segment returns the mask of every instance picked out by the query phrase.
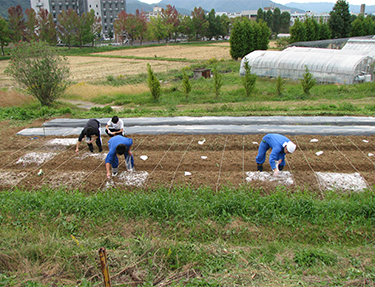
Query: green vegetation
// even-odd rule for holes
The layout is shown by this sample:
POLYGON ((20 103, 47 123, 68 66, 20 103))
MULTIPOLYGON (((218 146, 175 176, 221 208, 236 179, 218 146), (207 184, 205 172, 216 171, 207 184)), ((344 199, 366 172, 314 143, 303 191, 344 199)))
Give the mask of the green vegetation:
POLYGON ((258 191, 246 188, 234 190, 226 188, 218 192, 206 189, 193 190, 188 188, 168 189, 160 188, 152 192, 140 191, 112 191, 89 194, 74 192, 43 190, 35 192, 13 191, 0 193, 1 252, 0 271, 0 282, 7 282, 8 286, 23 284, 23 286, 48 286, 52 281, 44 280, 44 285, 29 285, 39 274, 39 270, 57 269, 52 277, 65 279, 64 286, 100 286, 101 278, 93 275, 100 273, 97 261, 97 252, 100 247, 106 247, 111 264, 110 269, 113 283, 122 283, 116 275, 127 266, 131 266, 141 279, 143 286, 148 286, 160 279, 167 279, 178 273, 190 271, 195 275, 189 280, 181 278, 172 286, 183 286, 182 282, 186 282, 187 286, 297 286, 301 284, 312 286, 341 286, 348 282, 373 284, 375 279, 375 267, 373 242, 375 217, 375 198, 373 192, 354 194, 326 193, 324 200, 307 191, 288 194, 283 190, 276 190, 274 194, 264 195, 258 191), (32 267, 28 273, 22 273, 21 266, 27 262, 32 267))
POLYGON ((33 42, 29 43, 25 42, 20 42, 12 51, 12 58, 8 67, 5 71, 6 74, 14 77, 17 82, 26 86, 26 91, 33 96, 44 106, 49 106, 65 91, 68 85, 69 69, 67 59, 60 57, 57 53, 56 49, 45 43, 41 42, 33 42))

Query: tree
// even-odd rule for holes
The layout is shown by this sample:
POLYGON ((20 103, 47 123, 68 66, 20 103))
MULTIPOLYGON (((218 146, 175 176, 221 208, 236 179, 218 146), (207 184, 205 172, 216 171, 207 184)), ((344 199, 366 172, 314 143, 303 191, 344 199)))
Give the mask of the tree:
POLYGON ((37 15, 34 9, 26 9, 25 13, 27 16, 27 20, 25 23, 25 36, 28 41, 32 41, 37 39, 37 32, 39 24, 37 17, 37 15))
POLYGON ((138 37, 139 35, 140 41, 140 45, 142 45, 143 40, 147 31, 147 17, 146 13, 142 10, 140 13, 138 9, 136 11, 136 23, 137 29, 136 27, 137 33, 138 37))
POLYGON ((274 10, 273 15, 272 30, 276 35, 279 34, 279 33, 281 29, 281 12, 279 8, 277 6, 274 10))
POLYGON ((305 27, 301 21, 297 18, 295 21, 294 25, 290 28, 291 39, 291 43, 303 41, 306 41, 306 31, 305 27))
POLYGON ((102 26, 101 23, 101 18, 96 16, 95 15, 95 11, 92 9, 88 12, 85 13, 80 17, 84 19, 82 23, 83 27, 83 35, 82 40, 83 44, 92 43, 93 47, 95 43, 95 39, 97 39, 100 34, 102 26))
POLYGON ((147 80, 149 89, 154 100, 157 101, 159 100, 161 94, 161 90, 160 83, 156 77, 149 63, 147 63, 148 78, 147 80))
POLYGON ((315 27, 313 21, 311 17, 306 16, 306 20, 303 23, 304 26, 306 31, 306 41, 315 41, 317 39, 316 36, 315 31, 315 27))
POLYGON ((243 45, 241 37, 241 33, 242 29, 241 19, 236 19, 233 25, 231 32, 231 36, 229 41, 230 43, 230 54, 233 59, 236 60, 239 58, 242 58, 243 54, 242 55, 243 48, 242 50, 243 45))
POLYGON ((168 37, 169 39, 173 38, 177 30, 180 23, 179 14, 175 6, 172 6, 168 4, 166 7, 166 9, 162 9, 161 12, 161 16, 167 28, 168 32, 168 37))
POLYGON ((53 17, 51 13, 50 13, 45 9, 41 9, 38 14, 37 19, 39 24, 38 27, 39 39, 40 41, 44 41, 54 46, 57 42, 56 24, 53 20, 53 17))
POLYGON ((193 39, 195 35, 193 23, 191 17, 187 16, 188 15, 182 16, 180 15, 181 18, 179 27, 178 31, 182 34, 187 36, 189 40, 190 39, 193 39))
POLYGON ((321 16, 319 24, 320 27, 319 30, 319 40, 331 39, 331 32, 329 28, 328 24, 323 22, 323 18, 321 16))
POLYGON ((168 36, 168 30, 164 24, 164 22, 161 16, 159 15, 156 17, 151 17, 148 32, 151 33, 152 37, 158 41, 159 44, 161 40, 168 36))
POLYGON ((121 11, 116 19, 114 23, 114 28, 115 34, 120 38, 122 45, 127 36, 127 19, 129 14, 124 11, 121 11))
POLYGON ((1 16, 0 18, 0 44, 1 48, 2 56, 4 56, 4 46, 9 46, 7 45, 11 42, 10 33, 10 32, 8 28, 8 24, 1 16))
POLYGON ((70 49, 76 36, 76 33, 78 29, 79 21, 79 15, 73 9, 69 9, 67 10, 63 10, 62 13, 58 15, 58 22, 59 24, 57 26, 58 36, 62 42, 66 45, 68 45, 69 49, 70 49))
MULTIPOLYGON (((259 47, 260 50, 266 50, 268 49, 269 39, 271 34, 270 29, 266 23, 262 21, 261 20, 258 24, 260 29, 261 34, 258 40, 260 46, 259 47)), ((256 23, 255 24, 256 26, 256 23)))
POLYGON ((364 20, 364 16, 363 15, 359 15, 358 17, 352 24, 350 35, 351 37, 360 36, 364 36, 365 34, 364 20))
POLYGON ((9 27, 10 33, 10 37, 14 45, 20 41, 23 40, 24 36, 25 26, 25 21, 23 18, 23 10, 21 6, 17 5, 18 6, 14 7, 13 6, 8 9, 9 27))
POLYGON ((349 37, 350 33, 350 28, 351 18, 349 10, 349 4, 344 0, 338 0, 334 6, 332 11, 330 13, 330 17, 328 20, 328 24, 330 28, 332 36, 332 38, 344 38, 349 37))
POLYGON ((40 101, 41 104, 48 106, 64 92, 68 85, 69 69, 67 59, 62 57, 58 56, 56 48, 52 47, 47 43, 43 42, 33 42, 29 43, 25 42, 19 42, 11 52, 11 60, 9 66, 6 68, 5 73, 10 76, 14 77, 17 82, 26 86, 28 92, 40 101))
POLYGON ((193 26, 195 31, 196 38, 197 40, 201 37, 205 35, 209 25, 207 19, 206 19, 204 11, 202 7, 197 8, 196 6, 193 11, 191 13, 193 26))
POLYGON ((290 13, 286 11, 285 11, 281 13, 281 27, 280 31, 286 33, 290 32, 289 31, 290 25, 290 13))
POLYGON ((262 8, 260 8, 257 10, 257 14, 256 21, 259 22, 261 20, 265 21, 266 16, 265 13, 267 13, 263 11, 262 8))

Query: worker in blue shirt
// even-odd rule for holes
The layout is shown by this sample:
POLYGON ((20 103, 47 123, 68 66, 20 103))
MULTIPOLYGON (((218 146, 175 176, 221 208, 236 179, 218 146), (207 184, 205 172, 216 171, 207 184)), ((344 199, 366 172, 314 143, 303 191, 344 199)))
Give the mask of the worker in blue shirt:
POLYGON ((133 139, 125 137, 118 135, 111 138, 108 142, 109 151, 106 157, 105 162, 106 169, 107 173, 107 178, 110 179, 111 177, 110 166, 112 166, 112 176, 117 176, 119 171, 118 166, 119 161, 117 155, 124 155, 125 159, 126 167, 128 171, 134 171, 134 159, 131 150, 130 150, 133 143, 133 139))
POLYGON ((280 171, 284 169, 285 163, 285 155, 288 153, 292 153, 296 150, 296 145, 286 137, 280 134, 266 134, 263 138, 259 146, 258 153, 256 157, 257 169, 259 172, 263 171, 263 164, 266 158, 266 153, 271 147, 272 151, 269 157, 269 161, 271 168, 274 172, 274 176, 278 176, 280 171))

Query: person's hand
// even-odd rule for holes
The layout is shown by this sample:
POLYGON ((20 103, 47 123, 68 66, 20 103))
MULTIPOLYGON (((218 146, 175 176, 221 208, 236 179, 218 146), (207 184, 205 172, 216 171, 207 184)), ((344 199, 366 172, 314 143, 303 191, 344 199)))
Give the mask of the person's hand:
POLYGON ((274 170, 274 175, 273 173, 274 177, 278 177, 279 173, 279 169, 277 168, 275 169, 274 170))
POLYGON ((79 152, 79 151, 77 147, 75 151, 78 156, 79 152))
POLYGON ((111 179, 111 173, 109 172, 107 172, 107 179, 111 179))

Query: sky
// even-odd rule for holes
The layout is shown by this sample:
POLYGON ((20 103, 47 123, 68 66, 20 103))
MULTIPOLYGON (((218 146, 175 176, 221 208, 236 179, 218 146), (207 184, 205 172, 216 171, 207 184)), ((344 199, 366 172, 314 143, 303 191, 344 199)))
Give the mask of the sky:
MULTIPOLYGON (((273 2, 280 4, 286 4, 292 2, 302 3, 315 2, 324 2, 335 3, 338 1, 326 0, 327 1, 321 0, 274 0, 273 2)), ((366 4, 366 6, 375 5, 375 1, 373 0, 347 0, 347 2, 351 5, 357 5, 366 4)), ((155 4, 161 1, 151 0, 139 0, 142 2, 150 4, 155 4)))

